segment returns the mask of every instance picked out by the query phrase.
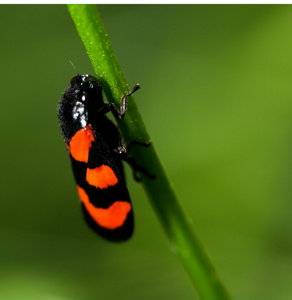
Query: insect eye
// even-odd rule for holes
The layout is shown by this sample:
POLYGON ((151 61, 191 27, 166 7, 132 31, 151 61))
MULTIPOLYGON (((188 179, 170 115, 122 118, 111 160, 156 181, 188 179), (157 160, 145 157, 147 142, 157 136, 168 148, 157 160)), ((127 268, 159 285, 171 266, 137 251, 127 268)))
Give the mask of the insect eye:
POLYGON ((76 77, 73 77, 70 82, 71 87, 73 88, 77 86, 76 77))
POLYGON ((71 79, 70 84, 72 88, 76 88, 80 85, 81 81, 81 77, 79 74, 71 79))

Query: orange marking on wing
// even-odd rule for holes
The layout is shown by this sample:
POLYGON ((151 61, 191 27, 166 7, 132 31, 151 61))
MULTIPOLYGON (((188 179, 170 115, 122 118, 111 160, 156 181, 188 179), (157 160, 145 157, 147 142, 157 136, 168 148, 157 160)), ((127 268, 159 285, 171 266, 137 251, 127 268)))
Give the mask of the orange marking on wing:
POLYGON ((98 225, 107 229, 112 230, 116 229, 122 226, 127 218, 128 213, 131 211, 131 204, 127 202, 121 201, 115 201, 110 207, 106 208, 97 208, 92 204, 90 203, 89 198, 86 192, 81 187, 77 185, 79 196, 81 201, 92 218, 98 225))
POLYGON ((86 175, 86 180, 90 185, 103 189, 108 187, 109 186, 113 186, 118 183, 118 180, 114 172, 109 166, 105 165, 100 165, 102 166, 92 169, 87 168, 86 175))
POLYGON ((95 141, 91 125, 87 125, 84 129, 79 130, 72 138, 69 144, 69 150, 73 158, 77 160, 78 161, 87 163, 88 162, 89 150, 93 141, 95 141))

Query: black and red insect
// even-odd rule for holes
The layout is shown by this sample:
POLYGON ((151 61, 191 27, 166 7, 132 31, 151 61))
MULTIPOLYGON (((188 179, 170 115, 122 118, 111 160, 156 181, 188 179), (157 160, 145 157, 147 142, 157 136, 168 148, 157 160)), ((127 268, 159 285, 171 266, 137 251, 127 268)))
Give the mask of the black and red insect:
POLYGON ((104 115, 111 111, 115 117, 122 119, 125 115, 127 107, 127 99, 134 92, 140 88, 138 84, 127 94, 123 96, 120 110, 117 109, 113 103, 104 103, 102 95, 102 87, 99 81, 94 77, 86 74, 84 75, 78 75, 72 78, 69 86, 62 95, 58 108, 58 115, 61 131, 66 143, 70 157, 84 216, 87 222, 92 229, 107 239, 115 241, 120 241, 128 239, 133 234, 133 213, 132 206, 126 184, 121 158, 125 158, 126 150, 119 132, 115 124, 104 115))

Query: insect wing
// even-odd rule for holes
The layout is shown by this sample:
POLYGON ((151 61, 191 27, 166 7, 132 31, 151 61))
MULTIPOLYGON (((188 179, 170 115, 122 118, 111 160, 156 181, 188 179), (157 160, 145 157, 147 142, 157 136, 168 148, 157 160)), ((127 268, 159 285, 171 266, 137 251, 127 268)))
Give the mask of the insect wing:
POLYGON ((98 233, 109 240, 120 241, 127 239, 132 235, 133 229, 133 217, 131 201, 126 187, 122 163, 119 160, 109 148, 102 138, 95 139, 91 126, 90 125, 83 129, 79 130, 72 138, 69 144, 69 150, 71 157, 73 170, 77 184, 77 188, 85 219, 91 228, 98 233))

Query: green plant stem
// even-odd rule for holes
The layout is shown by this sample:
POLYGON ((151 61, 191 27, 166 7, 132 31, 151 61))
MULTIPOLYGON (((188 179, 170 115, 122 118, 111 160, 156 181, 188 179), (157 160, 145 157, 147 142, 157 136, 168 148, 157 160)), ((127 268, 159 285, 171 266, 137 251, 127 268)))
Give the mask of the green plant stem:
MULTIPOLYGON (((225 300, 229 299, 227 294, 208 258, 205 253, 201 244, 192 229, 181 209, 173 189, 159 160, 152 144, 148 147, 134 147, 131 153, 139 165, 143 167, 152 174, 156 175, 156 179, 151 179, 141 173, 142 183, 148 195, 152 205, 165 231, 171 247, 179 257, 182 263, 190 277, 201 298, 205 300, 225 300)), ((95 6, 91 5, 74 5, 68 5, 69 11, 79 34, 84 44, 98 78, 103 85, 106 94, 109 101, 119 104, 122 96, 128 92, 129 88, 110 43, 99 15, 95 6)), ((131 95, 128 104, 128 111, 124 120, 119 121, 119 127, 126 142, 133 140, 144 142, 151 140, 131 95)))

